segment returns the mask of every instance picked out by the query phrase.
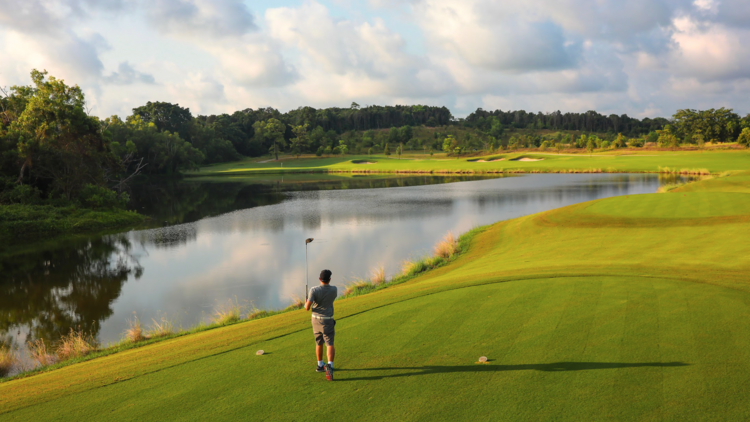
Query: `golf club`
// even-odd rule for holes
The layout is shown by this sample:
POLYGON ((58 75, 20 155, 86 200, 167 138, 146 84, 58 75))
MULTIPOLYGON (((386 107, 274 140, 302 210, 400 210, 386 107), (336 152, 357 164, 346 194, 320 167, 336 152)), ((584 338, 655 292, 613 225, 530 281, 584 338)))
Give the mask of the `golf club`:
POLYGON ((311 238, 307 238, 305 242, 306 249, 305 247, 306 254, 305 252, 306 258, 306 288, 305 301, 307 301, 308 297, 309 276, 307 252, 307 245, 313 241, 315 239, 311 238))

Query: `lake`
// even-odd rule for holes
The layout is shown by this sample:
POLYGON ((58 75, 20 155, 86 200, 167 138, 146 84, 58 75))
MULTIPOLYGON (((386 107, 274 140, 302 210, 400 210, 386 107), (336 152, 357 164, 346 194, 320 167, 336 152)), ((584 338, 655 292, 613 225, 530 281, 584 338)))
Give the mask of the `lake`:
POLYGON ((53 341, 73 327, 93 332, 103 344, 118 341, 134 313, 145 323, 166 316, 185 328, 209 319, 216 305, 232 299, 246 306, 272 310, 290 305, 293 297, 305 297, 305 238, 315 238, 308 248, 310 286, 316 285, 319 272, 326 267, 333 272, 332 284, 341 286, 357 277, 367 277, 373 268, 383 264, 389 276, 398 272, 404 260, 430 254, 432 246, 449 231, 459 234, 477 226, 604 197, 655 192, 661 184, 675 181, 650 174, 537 174, 503 178, 441 177, 365 177, 306 175, 175 180, 133 187, 133 208, 152 217, 149 228, 116 234, 73 237, 14 248, 0 256, 0 340, 22 347, 29 340, 40 338, 53 341))

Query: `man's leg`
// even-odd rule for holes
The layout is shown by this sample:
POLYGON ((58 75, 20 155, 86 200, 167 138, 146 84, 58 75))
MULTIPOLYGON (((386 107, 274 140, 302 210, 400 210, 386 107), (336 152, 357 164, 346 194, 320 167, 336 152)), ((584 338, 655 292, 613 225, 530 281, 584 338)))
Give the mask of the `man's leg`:
MULTIPOLYGON (((329 345, 328 347, 327 345, 327 353, 328 361, 331 363, 333 363, 335 355, 335 348, 333 345, 329 345)), ((321 346, 321 350, 322 352, 322 348, 321 346)))
MULTIPOLYGON (((322 344, 320 345, 316 345, 316 354, 318 362, 323 360, 323 346, 322 344)), ((330 355, 330 350, 329 352, 329 357, 330 355)))

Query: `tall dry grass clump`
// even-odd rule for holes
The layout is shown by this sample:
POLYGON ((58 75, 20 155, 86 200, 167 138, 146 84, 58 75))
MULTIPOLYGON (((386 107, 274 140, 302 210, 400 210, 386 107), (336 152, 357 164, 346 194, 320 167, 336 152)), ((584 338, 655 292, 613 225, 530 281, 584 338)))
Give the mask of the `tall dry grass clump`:
POLYGON ((148 337, 153 338, 164 337, 174 333, 175 329, 173 321, 169 320, 166 316, 161 317, 160 320, 152 319, 152 322, 148 330, 148 337))
POLYGON ((428 258, 423 258, 415 261, 413 260, 405 260, 402 264, 402 275, 407 276, 414 275, 422 272, 429 268, 427 264, 428 258))
POLYGON ((452 232, 448 232, 442 240, 436 244, 434 248, 434 255, 446 259, 448 259, 455 253, 458 246, 458 243, 452 232))
POLYGON ((30 355, 30 357, 42 367, 50 365, 55 363, 55 356, 47 350, 47 346, 43 339, 39 339, 32 342, 28 342, 27 345, 30 355))
POLYGON ((56 352, 57 360, 62 361, 84 356, 98 349, 98 343, 93 335, 84 333, 82 330, 75 331, 72 327, 69 334, 62 337, 57 347, 56 352))
POLYGON ((133 319, 127 319, 128 327, 124 332, 124 336, 128 341, 133 343, 141 341, 145 339, 144 333, 142 325, 136 314, 134 313, 133 319))
POLYGON ((344 293, 343 291, 342 297, 348 296, 360 290, 371 286, 371 283, 366 280, 356 279, 349 284, 345 286, 344 293))
POLYGON ((18 361, 17 355, 9 348, 5 346, 0 346, 0 377, 4 377, 8 375, 13 369, 16 365, 18 361))
POLYGON ((213 322, 220 325, 224 325, 236 322, 240 320, 244 307, 238 303, 236 296, 234 300, 230 299, 226 302, 218 305, 214 312, 213 322))
POLYGON ((288 310, 293 310, 300 309, 304 307, 305 301, 301 298, 298 296, 293 296, 292 299, 292 303, 285 309, 288 310))
POLYGON ((371 276, 370 281, 373 285, 379 285, 385 283, 386 281, 385 266, 379 263, 371 272, 371 276))
POLYGON ((247 319, 255 319, 262 318, 270 315, 269 311, 263 309, 255 308, 257 307, 252 307, 250 311, 249 311, 247 315, 247 319))
POLYGON ((401 268, 401 274, 403 275, 407 275, 411 274, 414 269, 416 264, 417 264, 417 261, 410 260, 406 260, 402 262, 401 268))

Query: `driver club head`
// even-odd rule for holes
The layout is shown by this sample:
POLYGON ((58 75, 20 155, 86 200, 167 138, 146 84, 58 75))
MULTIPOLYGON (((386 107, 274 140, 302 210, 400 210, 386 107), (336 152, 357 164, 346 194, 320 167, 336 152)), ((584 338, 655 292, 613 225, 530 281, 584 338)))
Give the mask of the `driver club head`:
POLYGON ((306 239, 305 243, 307 244, 311 243, 314 239, 313 238, 309 238, 307 239, 306 239))

